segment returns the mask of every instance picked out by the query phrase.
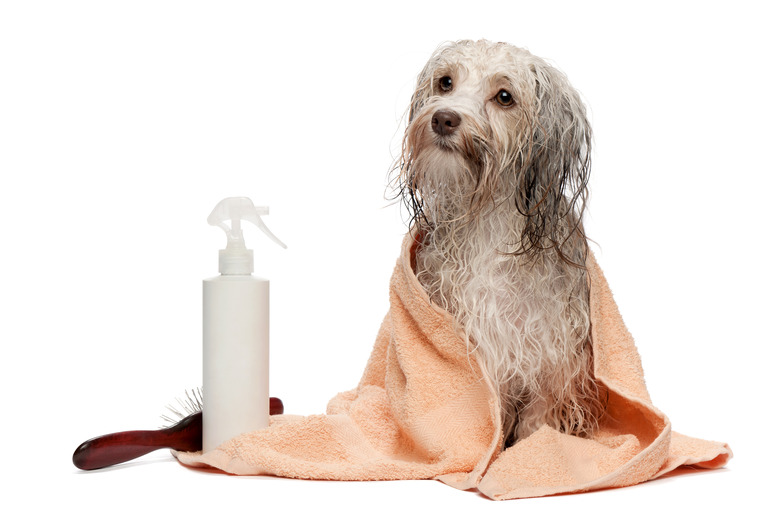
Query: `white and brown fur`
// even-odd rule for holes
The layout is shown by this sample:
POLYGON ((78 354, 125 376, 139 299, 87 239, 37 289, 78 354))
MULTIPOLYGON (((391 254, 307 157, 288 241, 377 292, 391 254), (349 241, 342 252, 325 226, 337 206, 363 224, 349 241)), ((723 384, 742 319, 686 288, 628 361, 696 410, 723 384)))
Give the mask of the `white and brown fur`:
POLYGON ((545 424, 564 433, 585 436, 594 433, 603 406, 593 374, 589 310, 589 283, 585 264, 588 248, 582 224, 590 165, 590 128, 582 101, 563 74, 530 52, 507 44, 482 41, 461 41, 440 47, 421 72, 411 102, 401 156, 397 166, 399 193, 408 207, 421 241, 416 258, 417 277, 433 301, 454 315, 468 338, 469 354, 476 350, 491 381, 501 396, 504 439, 507 446, 521 440, 545 424))

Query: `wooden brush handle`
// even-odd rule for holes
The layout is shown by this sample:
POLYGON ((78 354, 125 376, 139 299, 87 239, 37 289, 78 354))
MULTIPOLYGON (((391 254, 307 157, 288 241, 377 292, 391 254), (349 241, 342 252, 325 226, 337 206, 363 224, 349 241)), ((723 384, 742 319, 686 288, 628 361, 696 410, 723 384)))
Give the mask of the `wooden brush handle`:
MULTIPOLYGON (((91 439, 81 444, 75 451, 73 455, 73 462, 76 467, 83 470, 92 470, 106 467, 131 460, 161 448, 170 448, 175 450, 192 452, 202 450, 202 413, 198 412, 186 417, 176 424, 168 428, 159 430, 141 430, 120 432, 101 436, 91 439)), ((270 415, 282 414, 284 410, 283 404, 279 398, 270 397, 270 415)))

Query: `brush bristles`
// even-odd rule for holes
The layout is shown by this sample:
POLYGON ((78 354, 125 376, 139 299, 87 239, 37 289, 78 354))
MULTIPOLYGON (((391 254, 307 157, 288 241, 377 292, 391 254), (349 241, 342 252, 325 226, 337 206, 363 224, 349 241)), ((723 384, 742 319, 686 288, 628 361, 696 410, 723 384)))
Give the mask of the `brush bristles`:
POLYGON ((161 417, 165 424, 163 427, 174 425, 190 415, 202 411, 203 403, 203 397, 201 388, 197 388, 192 390, 185 390, 185 396, 182 398, 177 398, 175 404, 171 404, 165 407, 169 414, 163 414, 161 417))

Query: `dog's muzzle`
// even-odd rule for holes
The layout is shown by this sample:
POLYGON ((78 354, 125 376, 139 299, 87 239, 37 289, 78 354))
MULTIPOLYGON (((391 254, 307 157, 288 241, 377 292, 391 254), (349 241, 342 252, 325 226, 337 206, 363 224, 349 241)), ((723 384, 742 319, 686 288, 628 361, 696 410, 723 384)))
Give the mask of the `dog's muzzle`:
POLYGON ((441 136, 448 136, 454 133, 461 122, 461 118, 458 113, 451 110, 443 109, 442 110, 438 110, 432 115, 431 124, 432 128, 435 133, 441 136))

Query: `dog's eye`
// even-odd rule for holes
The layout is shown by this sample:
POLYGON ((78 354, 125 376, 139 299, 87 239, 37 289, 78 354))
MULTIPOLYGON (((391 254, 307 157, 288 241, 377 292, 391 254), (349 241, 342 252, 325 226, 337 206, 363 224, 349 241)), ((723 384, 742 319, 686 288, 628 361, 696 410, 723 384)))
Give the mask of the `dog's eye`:
POLYGON ((502 89, 496 96, 496 101, 502 106, 506 107, 511 106, 514 102, 512 95, 507 91, 502 89))
POLYGON ((443 76, 439 81, 439 86, 442 91, 447 92, 453 89, 453 82, 450 76, 443 76))

